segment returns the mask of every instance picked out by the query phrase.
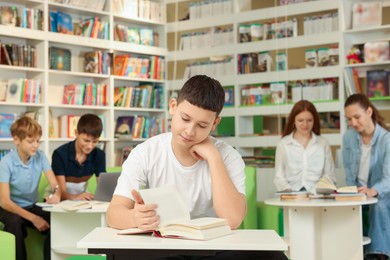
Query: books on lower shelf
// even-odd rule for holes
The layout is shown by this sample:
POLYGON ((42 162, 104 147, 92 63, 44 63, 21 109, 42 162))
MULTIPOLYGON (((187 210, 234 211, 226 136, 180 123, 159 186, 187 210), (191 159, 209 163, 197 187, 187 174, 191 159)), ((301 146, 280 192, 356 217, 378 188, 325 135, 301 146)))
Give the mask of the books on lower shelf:
POLYGON ((162 237, 201 240, 208 240, 231 234, 232 232, 226 219, 210 217, 207 217, 195 219, 190 219, 190 215, 186 205, 176 188, 172 187, 153 188, 139 191, 146 205, 147 204, 158 204, 157 213, 160 217, 160 224, 157 230, 143 230, 136 228, 132 228, 119 231, 118 234, 135 234, 152 232, 157 236, 162 237))

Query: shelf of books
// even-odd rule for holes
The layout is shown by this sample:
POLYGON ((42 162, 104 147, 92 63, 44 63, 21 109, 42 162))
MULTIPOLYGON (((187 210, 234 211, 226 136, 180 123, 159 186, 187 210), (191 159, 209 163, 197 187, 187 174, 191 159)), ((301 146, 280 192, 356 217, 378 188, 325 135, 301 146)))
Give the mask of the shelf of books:
POLYGON ((256 1, 222 0, 224 1, 167 1, 168 56, 168 72, 169 94, 176 92, 187 78, 196 74, 208 74, 219 80, 225 89, 226 97, 221 124, 213 134, 233 145, 248 161, 264 155, 267 162, 260 160, 259 167, 273 167, 275 149, 293 104, 300 99, 307 99, 314 102, 320 114, 323 134, 336 150, 341 144, 340 115, 343 105, 343 76, 341 58, 342 34, 339 29, 341 0, 309 1, 268 0, 256 1))
POLYGON ((342 29, 344 46, 342 50, 346 58, 343 71, 345 86, 347 95, 352 93, 361 92, 367 95, 385 118, 385 122, 389 122, 390 118, 389 75, 390 63, 389 46, 390 19, 388 18, 390 11, 390 1, 386 0, 382 1, 360 1, 362 2, 346 1, 343 2, 344 18, 343 28, 342 29))
POLYGON ((81 1, 67 0, 21 1, 3 1, 0 5, 0 113, 1 128, 0 132, 1 152, 14 148, 8 128, 15 119, 26 113, 39 121, 43 128, 41 147, 50 159, 53 151, 59 146, 74 139, 74 131, 79 117, 85 113, 94 113, 101 117, 104 127, 99 146, 106 151, 107 167, 120 165, 120 159, 123 150, 127 150, 150 137, 166 130, 166 57, 168 52, 166 47, 165 14, 165 3, 161 0, 129 0, 111 1, 101 0, 81 1), (127 125, 128 132, 122 134, 117 131, 122 121, 117 119, 122 117, 137 118, 127 125))

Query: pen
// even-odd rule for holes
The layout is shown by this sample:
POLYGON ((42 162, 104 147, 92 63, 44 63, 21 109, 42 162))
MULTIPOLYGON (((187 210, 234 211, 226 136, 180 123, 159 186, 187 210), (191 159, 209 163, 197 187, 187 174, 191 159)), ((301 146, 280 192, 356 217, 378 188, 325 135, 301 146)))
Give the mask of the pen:
POLYGON ((57 191, 59 187, 57 184, 54 189, 50 192, 49 198, 51 198, 57 191))

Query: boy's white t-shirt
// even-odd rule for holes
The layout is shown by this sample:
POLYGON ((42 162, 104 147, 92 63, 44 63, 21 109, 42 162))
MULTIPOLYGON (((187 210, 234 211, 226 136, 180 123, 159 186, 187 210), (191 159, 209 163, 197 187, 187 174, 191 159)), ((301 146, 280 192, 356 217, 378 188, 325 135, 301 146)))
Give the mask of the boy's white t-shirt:
MULTIPOLYGON (((127 159, 122 166, 122 173, 119 178, 117 186, 113 194, 127 197, 133 200, 131 193, 132 189, 138 190, 145 188, 152 188, 170 186, 175 186, 186 201, 192 218, 196 218, 208 216, 212 217, 216 216, 213 206, 211 178, 209 167, 207 161, 200 160, 190 167, 185 167, 181 165, 174 155, 171 144, 172 133, 165 133, 151 138, 134 148, 127 159)), ((231 179, 239 193, 245 194, 245 165, 240 154, 232 147, 224 142, 212 137, 211 138, 221 155, 231 179)))

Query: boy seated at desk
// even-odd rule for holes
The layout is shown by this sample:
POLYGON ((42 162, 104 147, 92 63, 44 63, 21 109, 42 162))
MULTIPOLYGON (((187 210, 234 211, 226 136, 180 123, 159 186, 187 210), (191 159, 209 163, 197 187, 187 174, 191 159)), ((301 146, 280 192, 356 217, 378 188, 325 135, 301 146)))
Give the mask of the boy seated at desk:
POLYGON ((93 200, 95 196, 87 191, 87 182, 95 173, 97 182, 100 172, 106 172, 106 163, 104 151, 96 147, 103 129, 102 121, 97 115, 91 114, 83 114, 80 118, 77 124, 76 136, 75 140, 61 146, 54 151, 52 157, 52 167, 59 183, 60 188, 62 192, 62 200, 93 200))
POLYGON ((16 260, 23 260, 27 259, 27 254, 24 240, 27 235, 27 227, 31 227, 46 235, 44 249, 44 259, 50 259, 50 213, 35 205, 38 201, 38 186, 43 170, 51 188, 51 194, 45 198, 47 203, 51 204, 60 202, 61 193, 58 188, 58 184, 47 158, 43 151, 38 149, 42 132, 41 126, 34 120, 25 116, 15 121, 10 130, 16 149, 7 154, 0 162, 0 221, 4 223, 4 230, 15 235, 16 255, 16 260))
MULTIPOLYGON (((191 78, 185 83, 176 99, 170 99, 169 107, 172 118, 171 128, 172 132, 159 135, 151 138, 134 148, 122 166, 122 172, 107 212, 107 223, 111 228, 124 229, 135 227, 146 230, 155 229, 159 224, 159 217, 156 213, 157 204, 144 205, 143 200, 137 190, 144 188, 152 188, 168 186, 175 186, 186 201, 192 218, 207 217, 205 216, 226 218, 231 228, 236 229, 242 222, 246 213, 245 180, 244 163, 239 153, 229 145, 210 136, 210 132, 216 128, 221 119, 219 115, 223 107, 225 94, 220 82, 204 75, 198 75, 191 78)), ((233 252, 223 251, 215 256, 209 256, 210 259, 287 259, 282 252, 248 252, 248 255, 238 255, 233 252)), ((180 259, 186 259, 181 256, 176 256, 180 259)))

